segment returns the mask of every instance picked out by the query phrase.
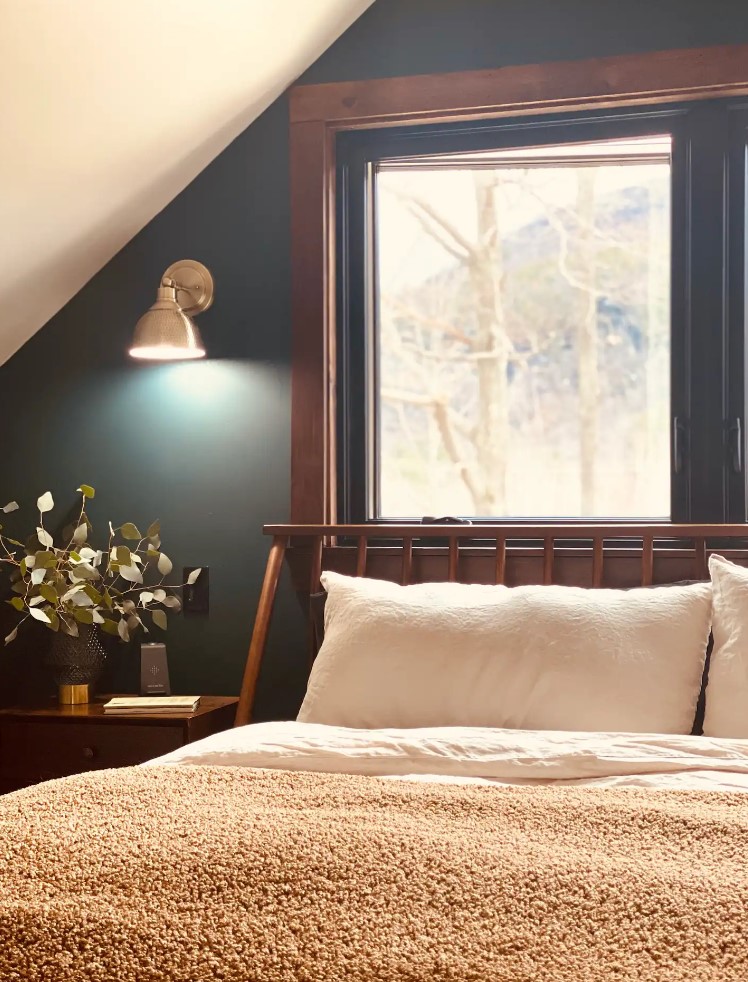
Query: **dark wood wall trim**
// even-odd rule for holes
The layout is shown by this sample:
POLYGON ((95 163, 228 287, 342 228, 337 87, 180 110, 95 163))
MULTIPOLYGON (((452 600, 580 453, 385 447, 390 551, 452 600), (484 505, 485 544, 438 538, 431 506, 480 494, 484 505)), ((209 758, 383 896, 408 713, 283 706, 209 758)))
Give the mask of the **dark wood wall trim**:
POLYGON ((295 521, 311 522, 332 517, 332 480, 331 465, 334 458, 335 341, 333 300, 334 280, 334 132, 321 121, 306 121, 292 125, 290 172, 291 182, 292 342, 292 516, 295 521))
POLYGON ((693 49, 679 49, 645 54, 609 57, 579 61, 512 66, 482 71, 413 76, 293 87, 290 94, 291 123, 314 120, 334 123, 341 127, 437 120, 618 105, 629 105, 654 101, 677 101, 747 94, 748 45, 738 45, 693 49))
POLYGON ((748 45, 735 45, 525 66, 513 66, 486 71, 299 86, 290 91, 292 246, 292 467, 291 518, 294 523, 334 522, 335 323, 334 214, 335 134, 341 130, 464 119, 482 119, 504 116, 748 95, 748 45))

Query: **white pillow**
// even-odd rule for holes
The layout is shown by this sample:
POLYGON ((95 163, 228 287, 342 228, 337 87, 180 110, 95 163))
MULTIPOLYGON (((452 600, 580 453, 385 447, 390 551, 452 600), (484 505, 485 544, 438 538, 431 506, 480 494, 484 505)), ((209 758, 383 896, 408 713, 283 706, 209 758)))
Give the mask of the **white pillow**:
POLYGON ((706 696, 703 731, 706 736, 748 738, 748 569, 733 563, 721 556, 712 555, 708 561, 713 588, 713 649, 710 660, 706 696))
POLYGON ((324 641, 311 673, 307 693, 298 716, 300 721, 369 728, 439 726, 484 726, 535 729, 691 733, 699 693, 711 618, 711 586, 707 584, 618 590, 549 586, 508 587, 438 583, 407 586, 327 572, 321 578, 327 592, 324 641))

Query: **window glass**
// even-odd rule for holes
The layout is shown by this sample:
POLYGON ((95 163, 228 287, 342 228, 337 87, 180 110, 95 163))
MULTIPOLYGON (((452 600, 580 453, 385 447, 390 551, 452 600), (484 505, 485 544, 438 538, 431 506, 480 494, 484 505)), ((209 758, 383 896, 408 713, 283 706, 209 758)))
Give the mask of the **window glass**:
POLYGON ((375 518, 419 517, 424 514, 488 517, 617 518, 670 517, 670 229, 671 155, 670 136, 378 162, 375 169, 373 378, 376 439, 370 460, 375 518))

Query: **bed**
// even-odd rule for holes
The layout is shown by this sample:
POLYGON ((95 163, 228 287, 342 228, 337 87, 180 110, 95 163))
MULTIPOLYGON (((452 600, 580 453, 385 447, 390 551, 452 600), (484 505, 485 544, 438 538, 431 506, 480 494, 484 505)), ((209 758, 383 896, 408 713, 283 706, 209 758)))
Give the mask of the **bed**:
POLYGON ((139 980, 498 980, 746 980, 748 969, 748 674, 742 652, 748 633, 748 529, 744 526, 411 526, 270 526, 272 543, 248 656, 235 728, 135 768, 86 774, 25 789, 0 799, 0 980, 139 980), (253 696, 284 566, 309 614, 310 683, 298 720, 251 724, 253 696))

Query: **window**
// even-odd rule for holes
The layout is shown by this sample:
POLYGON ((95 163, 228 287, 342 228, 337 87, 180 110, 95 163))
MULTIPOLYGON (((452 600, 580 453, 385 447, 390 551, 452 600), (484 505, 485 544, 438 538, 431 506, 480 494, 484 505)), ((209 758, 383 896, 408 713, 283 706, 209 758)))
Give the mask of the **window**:
POLYGON ((744 391, 743 354, 746 116, 736 99, 651 109, 339 134, 338 141, 338 511, 343 521, 415 519, 428 514, 494 519, 744 521, 743 441, 744 391))

